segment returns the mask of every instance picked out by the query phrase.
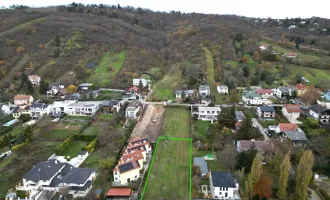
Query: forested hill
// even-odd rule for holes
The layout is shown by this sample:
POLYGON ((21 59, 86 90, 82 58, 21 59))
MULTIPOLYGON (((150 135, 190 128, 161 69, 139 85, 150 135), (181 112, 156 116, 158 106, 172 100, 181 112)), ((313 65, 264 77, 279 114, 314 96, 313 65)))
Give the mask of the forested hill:
MULTIPOLYGON (((207 66, 205 50, 209 50, 212 54, 216 71, 220 72, 221 60, 229 60, 240 61, 245 54, 255 52, 258 43, 265 38, 276 41, 282 38, 284 30, 267 26, 261 26, 252 19, 242 17, 225 15, 185 14, 178 12, 165 13, 128 7, 97 5, 86 6, 74 3, 68 6, 62 6, 51 8, 35 8, 0 10, 0 87, 12 94, 22 91, 22 74, 37 74, 49 83, 57 82, 68 83, 94 82, 97 86, 102 87, 124 88, 130 85, 132 77, 139 77, 143 73, 153 74, 155 79, 159 80, 166 75, 179 74, 185 79, 184 86, 197 84, 201 77, 205 76, 207 66), (86 68, 87 63, 97 66, 93 69, 86 68)), ((313 45, 317 46, 319 42, 315 39, 313 45)))

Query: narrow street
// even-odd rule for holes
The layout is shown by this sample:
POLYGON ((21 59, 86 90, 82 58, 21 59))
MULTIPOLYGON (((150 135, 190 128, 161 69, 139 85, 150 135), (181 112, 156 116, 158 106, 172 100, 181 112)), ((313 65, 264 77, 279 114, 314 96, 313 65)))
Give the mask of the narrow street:
POLYGON ((265 141, 269 140, 269 136, 265 133, 266 128, 265 130, 261 124, 260 124, 256 118, 252 118, 253 126, 259 129, 259 130, 263 135, 265 139, 265 141))

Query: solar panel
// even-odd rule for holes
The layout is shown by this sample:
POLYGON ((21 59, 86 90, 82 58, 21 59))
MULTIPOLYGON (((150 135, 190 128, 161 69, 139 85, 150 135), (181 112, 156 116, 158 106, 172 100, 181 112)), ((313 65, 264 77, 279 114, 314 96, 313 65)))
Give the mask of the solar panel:
POLYGON ((123 173, 121 172, 125 172, 134 168, 134 167, 132 162, 128 162, 130 163, 127 163, 118 167, 120 172, 123 173))

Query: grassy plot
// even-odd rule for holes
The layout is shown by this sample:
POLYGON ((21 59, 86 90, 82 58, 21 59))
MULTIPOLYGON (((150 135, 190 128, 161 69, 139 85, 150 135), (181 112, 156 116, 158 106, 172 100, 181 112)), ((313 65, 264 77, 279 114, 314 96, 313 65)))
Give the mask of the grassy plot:
POLYGON ((44 17, 40 17, 42 18, 39 18, 23 23, 8 30, 4 32, 0 33, 0 36, 2 36, 8 33, 12 33, 12 32, 20 30, 27 27, 27 26, 31 26, 30 25, 39 23, 39 24, 43 22, 46 18, 44 17))
POLYGON ((146 184, 142 199, 148 200, 151 199, 177 199, 186 200, 191 199, 190 189, 191 185, 190 179, 191 161, 191 157, 190 152, 192 147, 191 144, 191 140, 170 140, 166 142, 164 140, 159 138, 156 149, 157 149, 153 158, 153 163, 148 175, 147 183, 146 184))
POLYGON ((111 53, 107 53, 102 57, 100 62, 98 66, 95 66, 95 69, 92 74, 88 79, 88 82, 91 82, 96 84, 96 86, 103 87, 108 86, 116 75, 123 65, 126 57, 126 50, 125 50, 118 53, 113 54, 111 53))
POLYGON ((70 158, 76 157, 81 150, 88 144, 88 142, 82 141, 73 141, 70 145, 65 151, 63 154, 63 156, 68 157, 66 156, 70 156, 70 158))
POLYGON ((188 109, 180 108, 167 108, 166 110, 164 126, 164 135, 168 136, 169 137, 186 138, 190 138, 190 113, 188 109))
POLYGON ((86 158, 87 159, 83 162, 82 167, 84 167, 96 169, 99 167, 99 162, 101 158, 100 152, 94 151, 86 158))
POLYGON ((175 88, 176 88, 183 84, 181 84, 183 80, 180 74, 181 73, 177 73, 173 75, 167 75, 162 78, 155 86, 155 88, 149 98, 149 100, 173 100, 175 99, 174 92, 175 88))
POLYGON ((122 96, 122 92, 114 91, 103 90, 99 92, 99 96, 96 98, 100 100, 107 99, 120 99, 122 96))
POLYGON ((195 130, 196 136, 198 136, 200 138, 205 140, 207 136, 208 131, 207 130, 207 129, 210 124, 210 122, 208 121, 196 120, 194 123, 195 130))
POLYGON ((312 83, 316 85, 317 85, 321 82, 319 81, 326 82, 330 82, 330 70, 318 69, 313 68, 305 67, 295 65, 291 65, 289 66, 291 74, 291 79, 295 79, 296 75, 300 75, 304 77, 312 83))
POLYGON ((42 138, 50 140, 63 140, 72 135, 77 133, 77 131, 76 130, 64 129, 52 129, 51 131, 47 132, 45 132, 42 136, 42 138))

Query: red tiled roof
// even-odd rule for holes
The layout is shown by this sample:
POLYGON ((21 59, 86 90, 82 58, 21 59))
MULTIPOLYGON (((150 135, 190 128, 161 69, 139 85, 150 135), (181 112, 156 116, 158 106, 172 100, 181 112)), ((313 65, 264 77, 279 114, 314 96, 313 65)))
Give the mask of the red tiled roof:
POLYGON ((127 90, 130 91, 132 90, 136 92, 136 94, 139 90, 139 88, 135 86, 132 87, 127 90))
POLYGON ((280 131, 294 131, 298 129, 298 125, 289 123, 281 123, 279 124, 280 128, 280 131))
POLYGON ((289 52, 288 51, 287 56, 297 56, 297 53, 293 52, 289 52))
POLYGON ((128 159, 133 160, 138 160, 143 159, 143 154, 141 153, 145 151, 143 150, 138 150, 136 151, 122 156, 119 161, 123 162, 123 163, 127 161, 128 159))
POLYGON ((29 100, 31 96, 29 95, 15 95, 14 100, 29 100))
POLYGON ((260 45, 266 48, 269 46, 266 44, 262 44, 260 45))
POLYGON ((108 191, 106 196, 109 197, 124 196, 132 196, 132 188, 110 188, 109 191, 108 191))
POLYGON ((272 89, 259 89, 255 91, 258 93, 261 94, 269 93, 273 93, 272 89))
POLYGON ((301 84, 297 84, 296 87, 297 90, 302 90, 306 89, 306 85, 299 83, 301 84))
POLYGON ((299 106, 300 105, 294 104, 287 104, 285 105, 287 112, 301 112, 301 110, 299 106))

